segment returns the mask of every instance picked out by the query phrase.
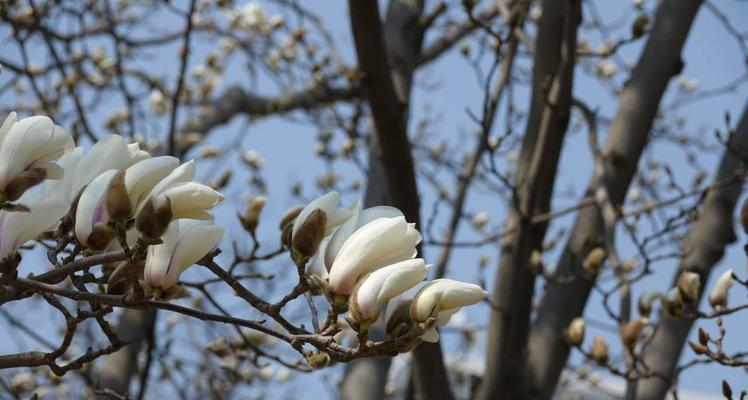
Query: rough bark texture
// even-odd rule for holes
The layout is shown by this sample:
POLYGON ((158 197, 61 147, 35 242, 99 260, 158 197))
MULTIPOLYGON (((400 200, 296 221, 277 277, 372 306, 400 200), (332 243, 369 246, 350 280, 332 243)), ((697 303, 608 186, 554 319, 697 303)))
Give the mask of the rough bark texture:
MULTIPOLYGON (((742 190, 742 184, 738 183, 720 188, 709 192, 706 197, 699 217, 683 244, 685 255, 675 273, 671 287, 674 287, 681 272, 688 271, 699 273, 702 284, 699 289, 700 297, 703 293, 710 273, 717 262, 722 258, 726 246, 734 242, 736 238, 733 228, 733 214, 742 190)), ((662 315, 654 336, 648 348, 644 353, 644 363, 659 376, 643 380, 637 384, 637 399, 652 400, 664 398, 672 383, 673 375, 693 322, 662 315)), ((732 151, 727 150, 721 161, 714 182, 724 182, 732 179, 743 180, 737 176, 745 171, 745 164, 735 154, 743 155, 748 154, 748 109, 746 109, 731 141, 732 151)))
POLYGON ((516 198, 504 229, 513 232, 502 241, 502 252, 492 292, 493 307, 489 327, 486 372, 478 395, 478 399, 522 398, 520 369, 528 331, 535 278, 535 274, 529 266, 530 254, 541 247, 547 224, 529 224, 533 215, 549 211, 558 162, 568 124, 571 104, 575 58, 577 28, 581 19, 581 2, 577 0, 548 0, 543 2, 543 12, 538 29, 533 77, 533 89, 530 112, 517 172, 516 198))
MULTIPOLYGON (((376 1, 350 0, 349 4, 352 29, 360 69, 363 75, 362 85, 371 108, 375 131, 374 139, 377 143, 372 148, 383 169, 390 203, 401 209, 408 220, 420 225, 419 202, 410 143, 407 136, 408 102, 413 72, 419 63, 423 34, 420 18, 423 8, 423 0, 400 0, 390 2, 387 14, 386 28, 383 32, 376 1)), ((413 371, 416 383, 416 392, 420 397, 430 399, 452 399, 440 345, 427 343, 418 346, 413 352, 413 371)), ((375 385, 383 381, 383 376, 371 377, 370 383, 375 385)), ((374 368, 373 371, 385 372, 385 368, 374 368)), ((375 394, 383 389, 377 388, 375 394)))
MULTIPOLYGON (((655 16, 654 26, 631 78, 621 93, 619 108, 610 129, 604 150, 610 198, 614 204, 620 204, 624 198, 637 167, 639 158, 647 142, 652 124, 657 112, 659 103, 670 79, 679 72, 682 66, 680 54, 694 18, 701 4, 701 0, 665 0, 660 3, 655 16)), ((538 314, 527 344, 527 396, 534 398, 550 398, 568 358, 569 350, 560 333, 574 318, 582 314, 594 282, 580 276, 582 259, 590 249, 599 245, 604 231, 604 225, 597 207, 588 207, 579 211, 574 226, 555 273, 556 277, 578 275, 579 279, 570 284, 559 285, 549 281, 538 309, 538 314)), ((593 176, 585 197, 593 193, 598 184, 598 177, 593 176)))

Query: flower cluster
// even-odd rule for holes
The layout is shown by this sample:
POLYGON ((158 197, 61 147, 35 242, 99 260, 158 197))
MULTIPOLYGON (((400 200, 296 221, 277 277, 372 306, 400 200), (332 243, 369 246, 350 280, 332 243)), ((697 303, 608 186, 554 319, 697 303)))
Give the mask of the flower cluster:
POLYGON ((223 200, 223 196, 208 186, 194 182, 195 166, 193 160, 180 165, 177 158, 166 156, 152 157, 136 144, 127 144, 122 137, 115 135, 104 137, 88 149, 76 147, 70 134, 46 117, 36 116, 18 121, 14 112, 5 121, 0 130, 0 260, 17 259, 17 252, 21 245, 45 232, 60 229, 65 233, 71 229, 79 243, 90 251, 116 250, 125 245, 129 247, 137 244, 146 254, 143 276, 146 284, 153 288, 167 289, 176 285, 179 274, 217 246, 223 235, 223 229, 213 224, 210 209, 223 200), (31 189, 42 183, 39 189, 31 189))
POLYGON ((422 282, 427 277, 429 266, 422 258, 416 258, 421 236, 414 223, 408 223, 401 211, 393 207, 380 206, 363 209, 359 201, 348 208, 338 207, 340 196, 334 191, 312 201, 302 209, 292 210, 282 221, 284 242, 291 248, 297 262, 304 264, 309 260, 307 271, 310 278, 335 307, 349 309, 346 317, 350 325, 361 334, 365 334, 386 310, 382 323, 386 325, 388 333, 396 336, 415 328, 420 330, 422 340, 434 342, 439 338, 435 327, 444 325, 461 307, 475 304, 486 297, 486 293, 480 286, 447 279, 439 279, 429 282, 422 282))

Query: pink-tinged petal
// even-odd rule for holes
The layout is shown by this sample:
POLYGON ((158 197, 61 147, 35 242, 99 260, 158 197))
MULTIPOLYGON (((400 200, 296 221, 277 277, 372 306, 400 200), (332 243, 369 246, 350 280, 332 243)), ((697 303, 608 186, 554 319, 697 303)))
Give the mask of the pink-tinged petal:
POLYGON ((75 223, 75 230, 76 236, 81 244, 86 245, 88 237, 91 233, 95 225, 100 222, 106 222, 105 204, 106 192, 111 181, 119 170, 109 170, 96 177, 82 192, 77 205, 75 223))

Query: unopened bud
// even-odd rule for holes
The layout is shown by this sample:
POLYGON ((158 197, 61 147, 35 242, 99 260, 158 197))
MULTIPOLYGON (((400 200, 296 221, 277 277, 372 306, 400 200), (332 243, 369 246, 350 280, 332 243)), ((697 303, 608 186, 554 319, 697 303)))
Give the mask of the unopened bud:
POLYGON ((311 355, 307 358, 308 362, 310 366, 314 369, 320 369, 328 366, 331 360, 329 354, 322 352, 311 355))
POLYGON ((638 339, 642 329, 645 325, 644 320, 640 319, 636 319, 628 322, 620 331, 620 336, 623 343, 627 348, 631 348, 635 344, 638 339))
POLYGON ((649 25, 651 21, 646 15, 641 15, 634 21, 631 27, 631 33, 633 38, 639 38, 643 36, 646 32, 646 30, 649 25))
POLYGON ((565 337, 568 344, 573 347, 581 345, 584 339, 585 331, 585 321, 582 317, 574 318, 565 331, 565 337))
POLYGON ((603 267, 603 262, 606 256, 606 251, 601 247, 596 247, 588 253, 584 260, 582 265, 585 271, 596 276, 603 267))
POLYGON ((649 317, 651 313, 653 306, 653 302, 657 299, 661 297, 660 293, 654 292, 650 292, 640 297, 638 305, 639 314, 643 317, 649 317))
POLYGON ((733 270, 729 269, 722 274, 718 279, 709 295, 709 299, 710 305, 714 308, 727 307, 729 291, 733 283, 733 270))
POLYGON ((132 212, 132 207, 125 184, 125 171, 120 169, 114 176, 110 182, 106 194, 105 202, 107 213, 112 221, 123 221, 128 219, 132 212))
POLYGON ((300 213, 303 209, 303 207, 298 206, 290 209, 285 212, 281 218, 280 222, 279 227, 282 230, 288 225, 295 220, 295 219, 300 213))
POLYGON ((103 223, 97 223, 93 228, 86 241, 89 248, 93 250, 103 250, 116 236, 116 231, 109 226, 103 223))
POLYGON ((696 343, 689 341, 688 343, 692 350, 698 355, 702 355, 708 353, 708 349, 706 346, 696 343))
POLYGON ((281 240, 284 245, 288 248, 292 248, 292 237, 293 223, 289 223, 282 229, 281 236, 281 240))
POLYGON ((311 257, 316 253, 325 234, 327 219, 325 212, 320 209, 316 209, 303 221, 298 221, 295 223, 301 223, 301 225, 292 237, 292 247, 297 253, 304 257, 311 257))
POLYGON ((240 221, 245 230, 253 234, 254 234, 259 223, 260 214, 266 202, 265 197, 261 196, 251 199, 243 215, 239 215, 240 221))
POLYGON ((671 316, 678 316, 683 303, 680 293, 678 288, 672 288, 667 294, 663 302, 664 307, 667 314, 671 316))
POLYGON ((21 197, 26 190, 44 181, 47 176, 46 170, 43 168, 30 168, 10 180, 6 186, 4 192, 5 201, 14 201, 21 197))
POLYGON ((596 336, 593 341, 590 351, 590 355, 595 362, 600 365, 606 365, 608 360, 608 346, 603 336, 596 336))
POLYGON ((694 304, 698 300, 700 284, 700 276, 696 273, 688 271, 684 271, 678 278, 677 286, 681 297, 687 304, 694 304))
POLYGON ((135 221, 136 229, 146 237, 152 239, 158 239, 163 235, 172 219, 173 215, 171 209, 171 200, 164 196, 165 200, 157 202, 160 204, 154 204, 153 199, 149 198, 144 204, 142 208, 136 216, 135 221))
POLYGON ((708 343, 710 339, 709 335, 701 327, 698 329, 698 333, 699 343, 702 345, 706 346, 708 343))

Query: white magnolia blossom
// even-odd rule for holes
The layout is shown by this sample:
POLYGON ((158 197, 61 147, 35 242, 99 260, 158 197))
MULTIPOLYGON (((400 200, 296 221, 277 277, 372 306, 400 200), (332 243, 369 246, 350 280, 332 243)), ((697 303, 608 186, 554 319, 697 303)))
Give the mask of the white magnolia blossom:
POLYGON ((24 205, 29 208, 30 212, 13 212, 0 210, 0 261, 16 252, 24 243, 37 237, 42 233, 56 229, 60 220, 68 210, 68 203, 57 197, 41 199, 33 195, 27 195, 20 198, 24 205))
POLYGON ((144 273, 145 282, 153 288, 167 289, 175 286, 181 273, 215 248, 220 242, 224 233, 224 229, 207 221, 201 221, 185 219, 172 221, 162 238, 164 243, 148 247, 144 273))
POLYGON ((53 162, 62 156, 66 150, 74 146, 72 136, 46 116, 35 116, 18 120, 16 113, 12 112, 5 120, 0 128, 0 195, 0 199, 15 200, 21 196, 26 189, 36 183, 40 183, 39 179, 60 179, 64 174, 63 168, 53 162), (35 178, 30 177, 29 173, 38 172, 35 178), (21 181, 34 182, 25 184, 21 181))
POLYGON ((413 223, 407 223, 404 217, 395 217, 393 218, 379 218, 361 227, 347 238, 336 255, 329 274, 329 285, 331 290, 337 294, 346 295, 350 294, 359 278, 368 273, 397 262, 407 260, 415 257, 417 253, 416 246, 421 240, 421 236, 413 223))
POLYGON ((318 270, 318 274, 326 279, 328 271, 331 269, 336 256, 343 244, 356 230, 373 221, 379 218, 390 218, 403 216, 403 214, 398 208, 387 206, 379 206, 368 208, 362 210, 360 201, 356 201, 351 208, 352 216, 342 224, 321 244, 317 255, 312 262, 312 269, 318 270))
MULTIPOLYGON (((78 202, 76 211, 75 232, 80 244, 88 245, 88 238, 98 224, 105 224, 109 219, 106 208, 106 197, 111 183, 120 170, 111 169, 101 174, 92 181, 83 191, 78 202)), ((159 181, 160 181, 179 165, 178 158, 167 156, 146 159, 136 163, 125 170, 124 183, 131 207, 135 209, 159 181)))
POLYGON ((127 144, 120 135, 109 135, 97 141, 89 150, 85 151, 83 147, 77 147, 67 152, 56 163, 66 171, 62 179, 45 183, 44 193, 59 195, 66 199, 71 204, 82 189, 102 173, 110 169, 126 169, 137 162, 148 158, 149 154, 141 149, 138 143, 127 144))
POLYGON ((454 314, 462 307, 475 304, 487 297, 487 292, 478 285, 446 279, 437 279, 427 284, 416 294, 411 303, 410 310, 410 317, 417 322, 425 322, 431 318, 436 318, 435 324, 422 336, 423 341, 436 342, 439 337, 436 327, 445 325, 454 314))
POLYGON ((423 280, 427 276, 429 266, 420 258, 399 262, 379 269, 366 276, 351 297, 351 303, 350 308, 358 321, 376 321, 382 309, 389 300, 400 295, 423 280))
POLYGON ((138 212, 142 210, 148 201, 152 201, 155 209, 166 207, 171 207, 172 219, 188 218, 193 219, 210 219, 214 218, 207 210, 215 206, 225 198, 220 193, 210 187, 193 181, 195 172, 195 162, 191 160, 172 171, 152 189, 144 201, 139 205, 138 212))
POLYGON ((294 224, 292 231, 292 237, 297 234, 299 230, 304 224, 307 218, 318 208, 326 214, 326 233, 331 232, 333 228, 344 222, 351 216, 351 212, 347 209, 338 207, 340 197, 339 193, 332 191, 313 200, 304 207, 296 218, 294 224))
POLYGON ((733 279, 733 269, 729 269, 723 273, 718 279, 709 295, 709 300, 710 304, 714 307, 723 306, 721 307, 727 306, 728 298, 729 291, 734 282, 733 279))

